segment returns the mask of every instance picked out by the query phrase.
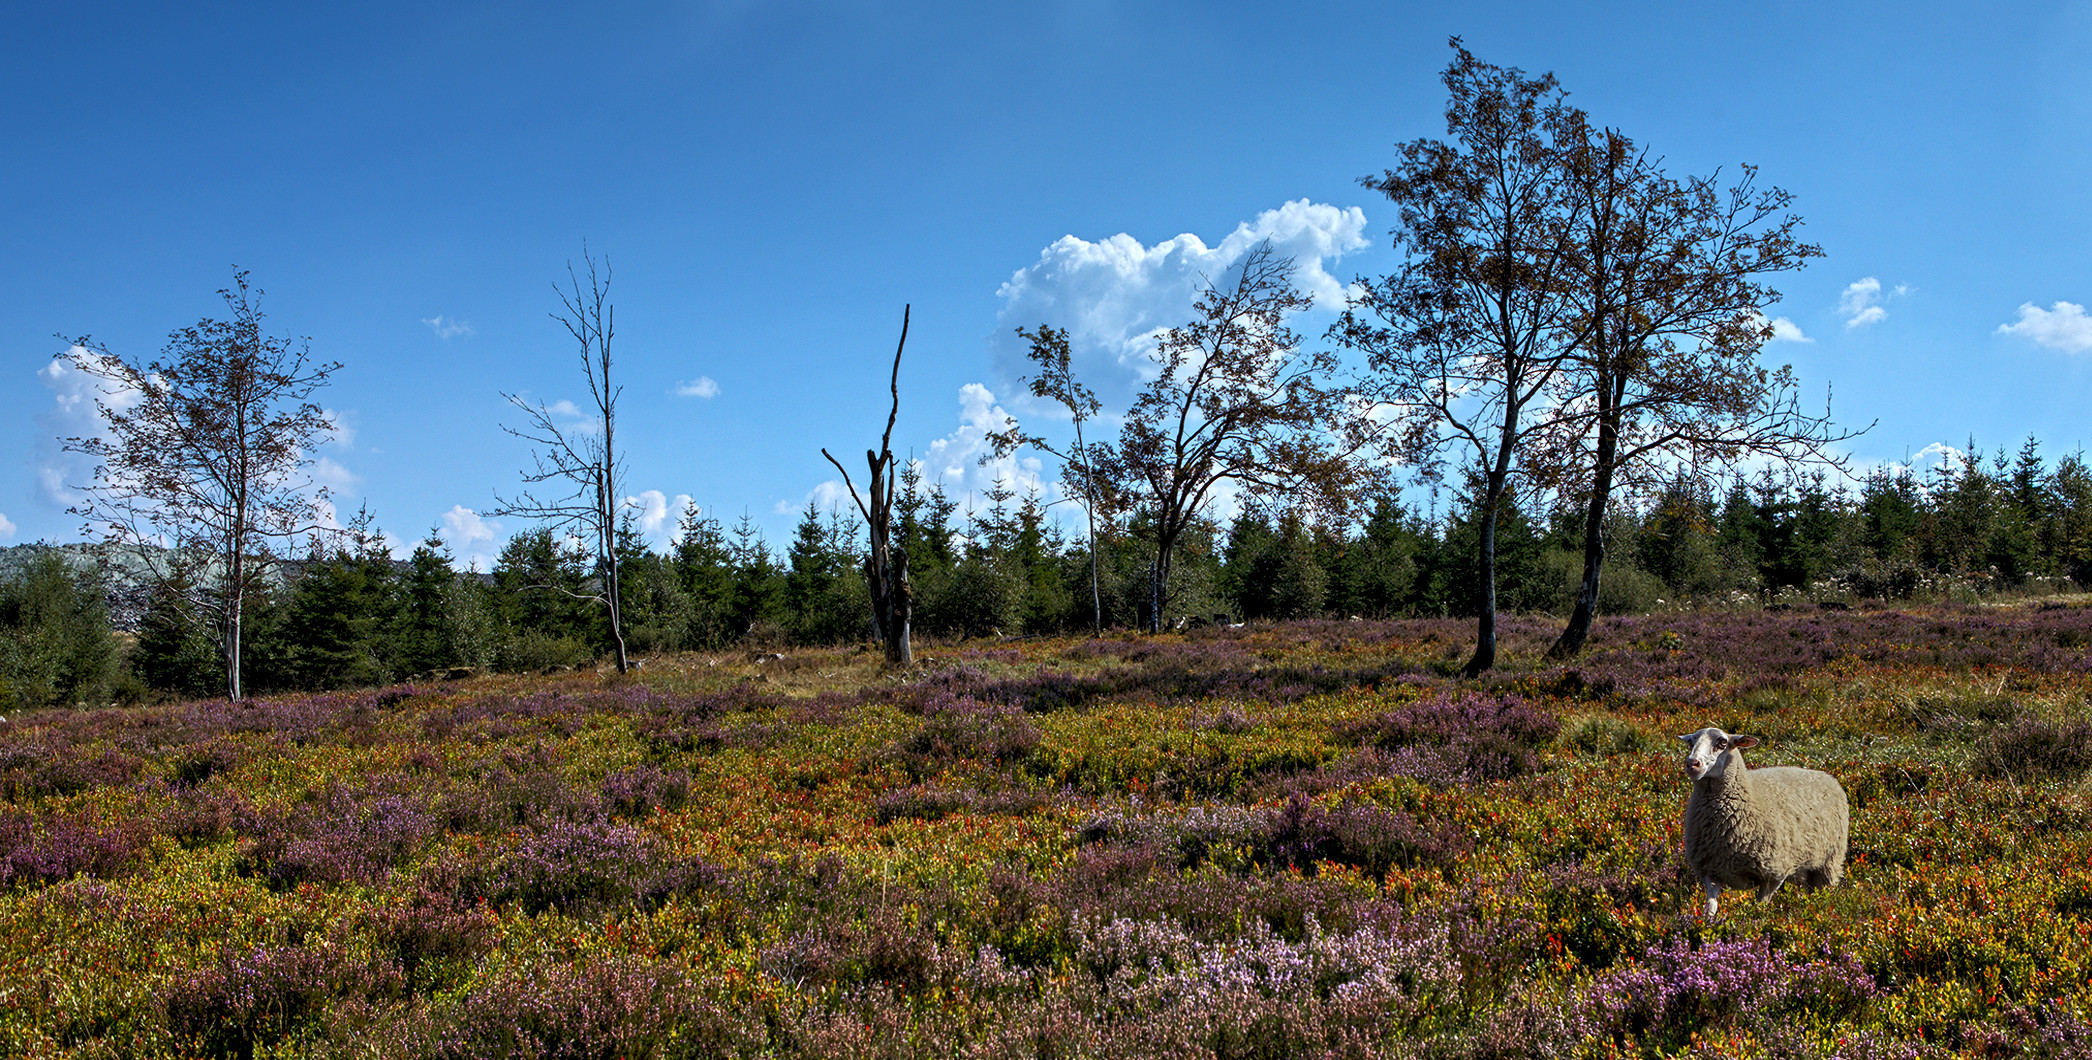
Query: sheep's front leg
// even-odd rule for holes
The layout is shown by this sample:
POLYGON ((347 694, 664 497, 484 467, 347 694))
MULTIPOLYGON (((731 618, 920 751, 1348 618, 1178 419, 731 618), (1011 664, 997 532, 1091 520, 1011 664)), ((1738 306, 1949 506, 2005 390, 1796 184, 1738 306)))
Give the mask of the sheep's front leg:
POLYGON ((1760 903, 1769 902, 1784 883, 1785 879, 1775 879, 1761 884, 1757 896, 1760 903))
POLYGON ((1719 883, 1709 880, 1702 883, 1706 898, 1704 915, 1711 920, 1717 916, 1719 894, 1722 888, 1719 883))

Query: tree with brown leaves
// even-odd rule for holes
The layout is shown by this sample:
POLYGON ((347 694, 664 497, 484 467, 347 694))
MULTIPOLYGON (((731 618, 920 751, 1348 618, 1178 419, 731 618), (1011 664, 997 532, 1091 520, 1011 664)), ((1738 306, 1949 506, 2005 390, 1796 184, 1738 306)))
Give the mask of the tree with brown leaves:
POLYGON ((1832 461, 1823 447, 1853 435, 1834 431, 1828 417, 1802 411, 1792 368, 1767 369, 1758 358, 1774 331, 1766 312, 1780 297, 1766 282, 1770 274, 1799 269, 1823 250, 1801 241, 1791 194, 1777 187, 1758 188, 1752 166, 1726 189, 1716 175, 1677 181, 1617 130, 1590 128, 1579 112, 1560 160, 1563 188, 1576 204, 1571 299, 1578 307, 1570 392, 1561 437, 1536 448, 1536 464, 1550 465, 1550 477, 1584 496, 1583 575, 1567 626, 1548 654, 1562 659, 1580 652, 1594 619, 1605 552, 1602 531, 1611 494, 1622 487, 1654 488, 1680 470, 1729 465, 1742 458, 1832 461))
POLYGON ((1582 207, 1559 179, 1562 150, 1579 126, 1552 74, 1536 77, 1481 62, 1453 39, 1456 56, 1442 76, 1450 94, 1445 114, 1450 141, 1423 138, 1400 145, 1399 167, 1361 182, 1387 195, 1400 209, 1394 244, 1407 257, 1398 273, 1376 280, 1360 279, 1360 294, 1332 330, 1333 338, 1365 354, 1374 373, 1371 399, 1406 418, 1393 448, 1434 475, 1451 452, 1477 485, 1479 608, 1476 650, 1463 671, 1471 676, 1493 667, 1496 654, 1496 533, 1498 518, 1518 478, 1536 481, 1522 459, 1539 440, 1562 433, 1578 416, 1564 407, 1566 378, 1579 337, 1578 305, 1570 295, 1577 265, 1574 235, 1582 207))
POLYGON ((144 365, 125 360, 87 336, 74 339, 60 358, 101 380, 97 408, 106 428, 100 436, 64 439, 64 448, 96 460, 91 483, 78 487, 84 498, 68 510, 88 521, 86 531, 135 558, 160 594, 174 594, 215 632, 230 700, 242 699, 242 628, 247 601, 261 591, 279 540, 331 532, 327 490, 308 475, 313 449, 332 433, 335 424, 312 397, 341 365, 311 361, 308 341, 268 336, 262 331, 261 290, 250 286, 246 270, 235 270, 233 287, 218 292, 230 315, 173 331, 159 358, 144 365))
POLYGON ((1310 308, 1313 299, 1293 284, 1294 263, 1275 254, 1267 241, 1250 251, 1225 284, 1209 283, 1195 304, 1196 320, 1163 334, 1154 354, 1158 375, 1141 389, 1114 447, 1099 446, 1088 461, 1098 480, 1143 507, 1153 534, 1146 627, 1153 633, 1164 629, 1173 554, 1179 540, 1224 483, 1233 483, 1244 500, 1335 518, 1345 513, 1373 480, 1375 465, 1355 458, 1373 437, 1373 427, 1334 379, 1339 364, 1333 352, 1302 352, 1299 336, 1286 325, 1287 316, 1310 308))

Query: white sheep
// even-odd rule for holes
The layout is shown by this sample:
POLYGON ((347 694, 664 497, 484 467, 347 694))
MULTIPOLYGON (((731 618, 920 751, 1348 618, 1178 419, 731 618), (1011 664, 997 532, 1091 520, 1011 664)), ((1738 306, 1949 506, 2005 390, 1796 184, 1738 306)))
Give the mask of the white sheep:
POLYGON ((1845 792, 1837 780, 1824 772, 1795 767, 1747 769, 1740 751, 1758 745, 1758 739, 1710 727, 1678 738, 1690 747, 1685 768, 1695 781, 1684 819, 1684 857, 1706 893, 1706 916, 1715 916, 1722 887, 1756 889, 1759 901, 1767 901, 1790 878, 1813 890, 1841 883, 1848 840, 1849 814, 1845 792))

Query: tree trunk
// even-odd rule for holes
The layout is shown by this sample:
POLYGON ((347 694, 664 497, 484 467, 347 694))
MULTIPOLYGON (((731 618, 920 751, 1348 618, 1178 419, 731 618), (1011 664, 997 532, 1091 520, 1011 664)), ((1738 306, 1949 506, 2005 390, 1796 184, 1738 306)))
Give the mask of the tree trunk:
POLYGON ((892 515, 895 488, 894 459, 890 446, 891 434, 898 415, 898 372, 909 326, 909 309, 904 307, 903 325, 894 360, 890 386, 892 405, 879 451, 867 449, 868 497, 859 496, 846 470, 824 447, 822 455, 843 474, 845 483, 867 524, 869 547, 864 564, 876 627, 883 643, 886 662, 892 666, 911 666, 913 661, 910 627, 912 619, 912 589, 908 581, 907 548, 893 549, 891 539, 892 515))
POLYGON ((882 542, 867 556, 866 567, 873 598, 875 624, 882 642, 887 663, 894 666, 910 666, 913 660, 911 636, 912 592, 908 580, 906 548, 895 550, 882 542))
MULTIPOLYGON (((1583 650, 1595 615, 1604 558, 1603 527, 1613 471, 1607 457, 1602 457, 1603 462, 1596 471, 1585 520, 1583 549, 1584 561, 1582 578, 1567 626, 1546 655, 1551 661, 1572 658, 1583 650)), ((1607 448, 1606 441, 1601 440, 1601 453, 1607 448)), ((1601 428, 1602 436, 1611 433, 1605 428, 1601 428)))
POLYGON ((1101 597, 1095 516, 1096 504, 1093 473, 1083 437, 1082 417, 1078 415, 1075 420, 1076 452, 1083 455, 1082 463, 1084 475, 1086 521, 1087 519, 1089 561, 1093 603, 1093 636, 1101 636, 1101 597))
POLYGON ((1479 527, 1479 575, 1481 596, 1475 653, 1463 669, 1462 677, 1472 678, 1494 667, 1497 649, 1496 610, 1496 553, 1495 540, 1498 511, 1502 494, 1502 485, 1493 483, 1488 489, 1479 527))
POLYGON ((230 551, 226 570, 227 584, 225 610, 227 625, 223 655, 227 670, 228 701, 238 702, 244 698, 241 667, 241 640, 244 603, 244 566, 241 548, 236 544, 230 551))
POLYGON ((1146 625, 1150 634, 1159 634, 1164 628, 1164 610, 1168 595, 1167 587, 1172 565, 1171 560, 1174 543, 1174 535, 1166 539, 1158 536, 1157 551, 1150 570, 1149 614, 1146 625))
POLYGON ((1621 382, 1613 379, 1609 373, 1601 373, 1597 388, 1600 403, 1598 444, 1595 453, 1591 495, 1587 506, 1583 541, 1584 561, 1583 575, 1567 626, 1546 655, 1551 661, 1573 658, 1583 649, 1595 616, 1604 557, 1603 527, 1612 486, 1618 447, 1618 414, 1621 382))

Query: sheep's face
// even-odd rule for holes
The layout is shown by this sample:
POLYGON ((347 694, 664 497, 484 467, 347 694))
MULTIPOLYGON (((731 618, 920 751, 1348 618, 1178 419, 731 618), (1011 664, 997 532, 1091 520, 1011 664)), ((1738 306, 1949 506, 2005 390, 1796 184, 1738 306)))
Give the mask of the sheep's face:
MULTIPOLYGON (((1744 735, 1732 735, 1710 726, 1694 733, 1677 737, 1689 747, 1684 769, 1695 780, 1722 776, 1730 760, 1730 751, 1738 751, 1759 744, 1755 738, 1744 735)), ((1739 755, 1736 760, 1740 768, 1741 760, 1739 755)))

